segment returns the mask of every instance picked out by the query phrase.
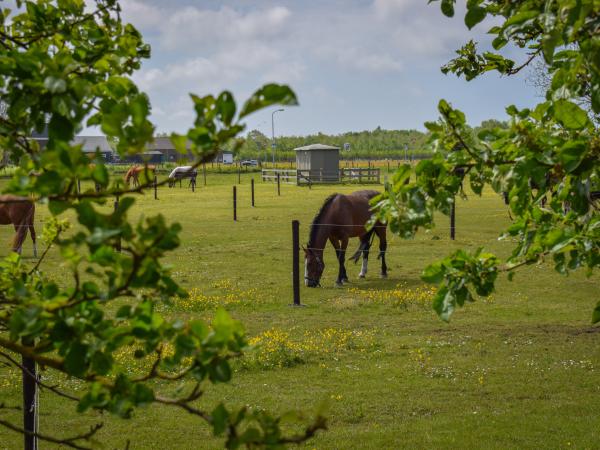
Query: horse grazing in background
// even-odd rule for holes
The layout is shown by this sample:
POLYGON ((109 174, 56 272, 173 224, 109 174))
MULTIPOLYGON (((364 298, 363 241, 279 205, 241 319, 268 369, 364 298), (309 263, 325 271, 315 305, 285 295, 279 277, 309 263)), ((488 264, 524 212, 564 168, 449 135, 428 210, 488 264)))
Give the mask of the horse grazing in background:
POLYGON ((145 172, 149 180, 150 175, 149 172, 152 172, 152 176, 156 175, 155 174, 156 168, 154 165, 147 165, 143 166, 135 165, 130 167, 125 176, 125 183, 129 186, 132 179, 133 181, 133 187, 140 187, 139 178, 140 173, 145 172))
POLYGON ((387 247, 386 232, 386 225, 378 221, 368 232, 365 226, 371 216, 370 200, 380 193, 370 190, 361 190, 348 195, 334 194, 328 197, 315 217, 311 225, 308 245, 305 250, 305 284, 309 287, 315 287, 320 285, 320 279, 325 267, 323 259, 324 248, 329 240, 335 249, 339 265, 339 270, 336 285, 341 285, 348 280, 345 267, 345 255, 349 240, 353 237, 359 237, 361 242, 359 248, 351 258, 356 263, 362 254, 363 259, 361 271, 358 277, 365 278, 367 271, 369 250, 375 233, 379 237, 379 258, 382 262, 381 271, 381 277, 387 277, 387 268, 385 257, 387 247))
POLYGON ((29 229, 33 243, 33 251, 34 257, 37 257, 36 236, 34 225, 35 205, 29 198, 11 195, 0 195, 0 224, 13 224, 16 234, 13 243, 12 250, 17 253, 21 254, 22 250, 22 246, 29 229))
POLYGON ((184 178, 189 178, 190 180, 189 186, 195 186, 196 182, 197 173, 197 169, 192 166, 179 166, 172 170, 168 177, 168 185, 170 188, 175 186, 176 182, 180 181, 184 178))

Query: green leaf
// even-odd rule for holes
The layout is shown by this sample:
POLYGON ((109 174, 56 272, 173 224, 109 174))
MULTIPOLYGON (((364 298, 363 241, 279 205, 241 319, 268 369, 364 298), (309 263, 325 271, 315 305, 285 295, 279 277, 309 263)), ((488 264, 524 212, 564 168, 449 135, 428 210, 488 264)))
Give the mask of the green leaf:
POLYGON ((217 113, 223 123, 227 125, 230 125, 235 115, 236 109, 236 104, 234 99, 231 93, 227 91, 223 91, 219 96, 216 101, 216 105, 217 113))
POLYGON ((438 284, 443 280, 444 272, 443 266, 441 262, 437 262, 426 267, 421 276, 421 279, 426 282, 438 284))
POLYGON ((580 141, 572 141, 568 142, 559 150, 558 157, 562 165, 567 172, 573 172, 579 166, 586 155, 588 150, 588 146, 587 143, 580 141))
POLYGON ((590 123, 586 112, 577 105, 569 101, 562 99, 555 101, 553 106, 555 119, 566 128, 572 130, 579 130, 584 128, 590 123))
POLYGON ((258 90, 247 100, 242 109, 239 116, 240 119, 256 111, 276 104, 285 105, 299 105, 295 94, 287 85, 267 84, 258 90))
POLYGON ((465 17, 465 23, 468 28, 471 29, 480 22, 486 17, 487 13, 486 9, 478 6, 473 7, 469 8, 465 17))
POLYGON ((221 402, 212 412, 211 414, 213 429, 213 435, 218 436, 224 432, 228 425, 229 419, 229 413, 225 407, 221 402))
POLYGON ((455 301, 454 293, 445 286, 438 290, 434 297, 433 301, 433 305, 434 309, 440 318, 446 322, 448 322, 451 315, 454 309, 455 301))
POLYGON ((454 15, 454 0, 442 0, 441 5, 441 10, 444 15, 448 17, 453 17, 454 15))
POLYGON ((85 374, 87 369, 87 356, 88 346, 82 343, 76 341, 72 343, 65 357, 64 363, 66 371, 71 375, 82 378, 85 374))
POLYGON ((103 186, 104 186, 108 185, 109 175, 107 169, 104 164, 95 164, 92 174, 92 179, 103 186))
POLYGON ((48 203, 48 207, 51 213, 56 216, 60 214, 66 210, 71 206, 69 202, 56 200, 52 200, 48 203))

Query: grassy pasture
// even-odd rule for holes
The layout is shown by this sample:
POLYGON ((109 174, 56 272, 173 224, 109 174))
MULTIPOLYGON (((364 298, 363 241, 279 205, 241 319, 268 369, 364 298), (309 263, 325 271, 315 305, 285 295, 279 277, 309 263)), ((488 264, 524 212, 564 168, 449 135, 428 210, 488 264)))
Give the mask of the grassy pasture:
MULTIPOLYGON (((600 448, 600 328, 590 326, 591 311, 598 299, 598 277, 586 278, 581 272, 564 278, 552 273, 550 263, 524 269, 511 284, 503 279, 495 296, 458 311, 448 325, 438 319, 429 306, 430 293, 418 277, 424 266, 458 248, 483 246, 506 257, 511 246, 495 237, 510 222, 501 198, 492 193, 457 203, 457 241, 449 241, 448 219, 442 216, 436 229, 407 242, 391 236, 388 257, 390 277, 384 281, 378 277, 379 262, 372 256, 367 279, 358 281, 359 266, 348 265, 351 285, 335 289, 336 263, 331 247, 326 252, 326 269, 321 289, 300 288, 304 308, 291 308, 291 219, 301 220, 301 243, 306 243, 309 222, 329 193, 355 191, 358 186, 317 186, 312 189, 283 185, 280 198, 274 184, 262 184, 259 175, 243 174, 238 190, 238 223, 232 222, 231 189, 238 175, 209 175, 206 189, 199 176, 197 190, 160 188, 158 202, 149 194, 139 197, 133 214, 148 215, 160 213, 183 224, 182 246, 167 259, 178 279, 192 294, 189 300, 160 307, 167 317, 210 319, 217 305, 222 305, 244 323, 252 343, 261 344, 238 365, 232 384, 210 387, 199 404, 209 410, 220 398, 232 405, 247 405, 281 412, 292 409, 310 410, 327 400, 330 429, 304 446, 319 449, 446 448, 600 448), (256 208, 250 208, 250 176, 256 179, 256 208)), ((213 439, 207 426, 178 410, 156 407, 138 412, 129 422, 91 413, 76 415, 74 405, 43 392, 40 401, 40 432, 66 434, 82 431, 90 421, 106 422, 98 437, 109 448, 123 448, 128 438, 132 449, 167 449, 218 448, 222 441, 213 439)), ((19 373, 0 366, 0 403, 20 405, 19 373)), ((0 449, 21 448, 21 436, 0 428, 0 449)), ((43 268, 57 278, 64 276, 56 255, 51 252, 43 268)), ((13 230, 0 228, 0 254, 6 254, 13 230)), ((136 370, 136 363, 123 353, 122 361, 128 370, 136 370)), ((71 381, 49 379, 76 391, 80 385, 71 381)), ((36 220, 38 231, 47 212, 40 205, 36 220)), ((2 412, 16 422, 21 412, 2 412)), ((29 237, 23 255, 32 255, 29 237)))

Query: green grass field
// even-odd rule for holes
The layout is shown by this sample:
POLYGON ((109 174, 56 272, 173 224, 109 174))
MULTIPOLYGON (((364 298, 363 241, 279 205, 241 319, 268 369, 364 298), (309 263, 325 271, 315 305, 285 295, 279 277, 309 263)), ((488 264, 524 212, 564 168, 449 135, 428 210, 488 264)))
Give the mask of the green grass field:
MULTIPOLYGON (((208 187, 203 187, 201 176, 197 190, 160 188, 158 202, 149 194, 139 197, 134 213, 149 215, 160 213, 183 225, 182 246, 167 259, 179 281, 193 293, 189 300, 161 307, 167 317, 210 318, 218 304, 226 307, 234 317, 242 321, 253 343, 263 344, 238 365, 232 383, 209 388, 198 404, 208 410, 221 399, 232 405, 248 405, 279 412, 297 408, 309 412, 324 401, 328 401, 329 430, 306 444, 305 448, 328 449, 464 448, 600 448, 600 328, 590 326, 591 312, 598 299, 598 276, 587 278, 581 272, 564 278, 552 272, 550 263, 523 269, 512 283, 502 279, 494 296, 457 311, 449 325, 437 318, 429 304, 430 292, 419 277, 424 266, 458 248, 483 246, 506 257, 512 243, 497 241, 498 232, 510 222, 501 198, 492 193, 457 203, 457 241, 449 241, 448 218, 441 217, 436 229, 407 242, 391 236, 388 257, 390 277, 385 280, 378 278, 379 266, 373 254, 367 279, 358 280, 359 265, 347 264, 351 283, 343 288, 333 287, 338 268, 331 247, 325 253, 327 267, 321 289, 300 288, 304 308, 291 308, 291 220, 301 220, 301 242, 305 245, 310 221, 328 194, 361 189, 356 186, 320 186, 310 189, 284 185, 279 198, 274 185, 261 183, 259 175, 243 174, 238 190, 238 223, 232 220, 231 190, 238 176, 208 174, 208 187), (256 208, 250 208, 250 176, 256 179, 256 208)), ((223 441, 213 439, 208 428, 194 417, 178 410, 156 407, 140 410, 128 421, 90 413, 80 416, 73 405, 44 392, 40 401, 40 432, 64 435, 85 430, 88 423, 106 422, 98 437, 108 449, 123 448, 129 438, 132 449, 217 449, 223 441)), ((20 405, 20 374, 0 366, 0 403, 20 405)), ((21 448, 21 436, 0 428, 0 449, 21 448)), ((43 268, 54 277, 64 276, 57 256, 51 253, 43 268)), ((6 254, 13 230, 0 228, 1 254, 6 254)), ((38 231, 47 212, 40 205, 36 220, 38 231)), ((20 411, 2 414, 18 423, 20 411)), ((74 381, 60 381, 68 389, 79 389, 74 381)), ((23 255, 31 257, 31 244, 28 238, 23 255)), ((353 251, 359 243, 355 239, 349 246, 353 251)), ((42 448, 56 448, 43 442, 42 448)))

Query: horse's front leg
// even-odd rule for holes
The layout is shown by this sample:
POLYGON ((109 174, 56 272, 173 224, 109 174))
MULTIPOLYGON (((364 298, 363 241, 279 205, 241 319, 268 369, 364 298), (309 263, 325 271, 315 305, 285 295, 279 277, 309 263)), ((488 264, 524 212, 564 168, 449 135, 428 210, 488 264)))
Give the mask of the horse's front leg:
POLYGON ((340 243, 336 238, 330 237, 329 239, 331 243, 335 249, 337 258, 339 265, 338 276, 336 282, 336 286, 342 286, 343 284, 344 267, 343 264, 343 255, 340 243))
POLYGON ((344 282, 349 282, 345 266, 345 256, 349 240, 348 238, 344 238, 341 242, 340 257, 339 257, 342 275, 341 279, 343 283, 344 282))

